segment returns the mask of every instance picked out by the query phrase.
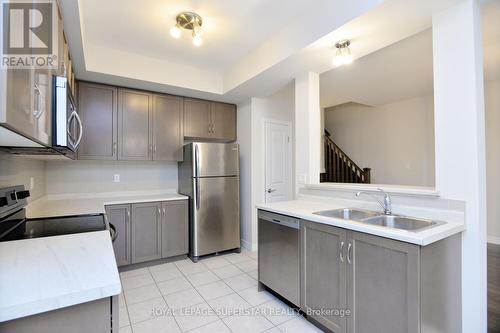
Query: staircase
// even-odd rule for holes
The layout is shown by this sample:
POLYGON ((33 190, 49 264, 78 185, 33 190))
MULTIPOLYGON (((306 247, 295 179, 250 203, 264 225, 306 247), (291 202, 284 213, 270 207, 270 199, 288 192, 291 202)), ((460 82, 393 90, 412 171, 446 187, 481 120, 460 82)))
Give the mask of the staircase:
POLYGON ((324 141, 325 172, 320 175, 320 181, 323 182, 350 183, 370 183, 370 168, 361 168, 348 157, 332 140, 329 132, 325 130, 324 141))

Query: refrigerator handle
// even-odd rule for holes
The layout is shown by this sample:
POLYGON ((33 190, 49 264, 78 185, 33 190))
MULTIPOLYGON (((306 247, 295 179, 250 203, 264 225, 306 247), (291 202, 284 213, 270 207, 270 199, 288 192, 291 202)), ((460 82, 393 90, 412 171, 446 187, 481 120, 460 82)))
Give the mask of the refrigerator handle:
POLYGON ((200 206, 200 187, 199 183, 200 181, 198 177, 196 177, 195 180, 196 184, 195 195, 196 206, 196 210, 199 210, 200 206))
POLYGON ((195 144, 194 147, 195 145, 195 177, 199 177, 199 149, 198 145, 195 144))

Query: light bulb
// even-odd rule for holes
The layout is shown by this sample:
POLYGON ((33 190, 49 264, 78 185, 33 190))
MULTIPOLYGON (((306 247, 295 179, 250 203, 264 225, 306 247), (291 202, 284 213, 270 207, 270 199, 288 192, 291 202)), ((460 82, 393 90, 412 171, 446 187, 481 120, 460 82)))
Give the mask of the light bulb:
POLYGON ((170 29, 170 34, 173 38, 178 39, 181 35, 181 30, 177 24, 170 29))
POLYGON ((199 35, 193 35, 193 45, 199 47, 197 46, 201 46, 203 42, 202 37, 199 35))
POLYGON ((342 52, 340 48, 338 48, 335 55, 333 59, 333 65, 336 67, 341 66, 344 62, 342 52))
POLYGON ((351 54, 346 54, 343 56, 342 63, 346 65, 353 63, 351 62, 353 62, 353 58, 351 54))

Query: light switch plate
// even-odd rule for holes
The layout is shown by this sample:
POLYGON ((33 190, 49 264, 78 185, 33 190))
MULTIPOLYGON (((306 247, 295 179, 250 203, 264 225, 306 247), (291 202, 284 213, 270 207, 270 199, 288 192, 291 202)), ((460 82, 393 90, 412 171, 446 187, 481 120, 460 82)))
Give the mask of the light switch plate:
POLYGON ((35 181, 34 177, 30 177, 30 188, 32 191, 35 187, 35 181))
POLYGON ((115 183, 121 182, 120 181, 120 174, 114 174, 113 181, 115 183))

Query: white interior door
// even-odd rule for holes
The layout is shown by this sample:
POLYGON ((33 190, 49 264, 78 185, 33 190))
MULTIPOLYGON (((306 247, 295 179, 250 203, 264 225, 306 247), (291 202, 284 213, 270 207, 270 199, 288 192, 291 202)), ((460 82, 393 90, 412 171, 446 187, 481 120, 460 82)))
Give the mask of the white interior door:
POLYGON ((291 152, 290 125, 287 123, 274 122, 270 121, 264 123, 265 133, 264 148, 265 146, 265 203, 278 201, 291 200, 291 152))

